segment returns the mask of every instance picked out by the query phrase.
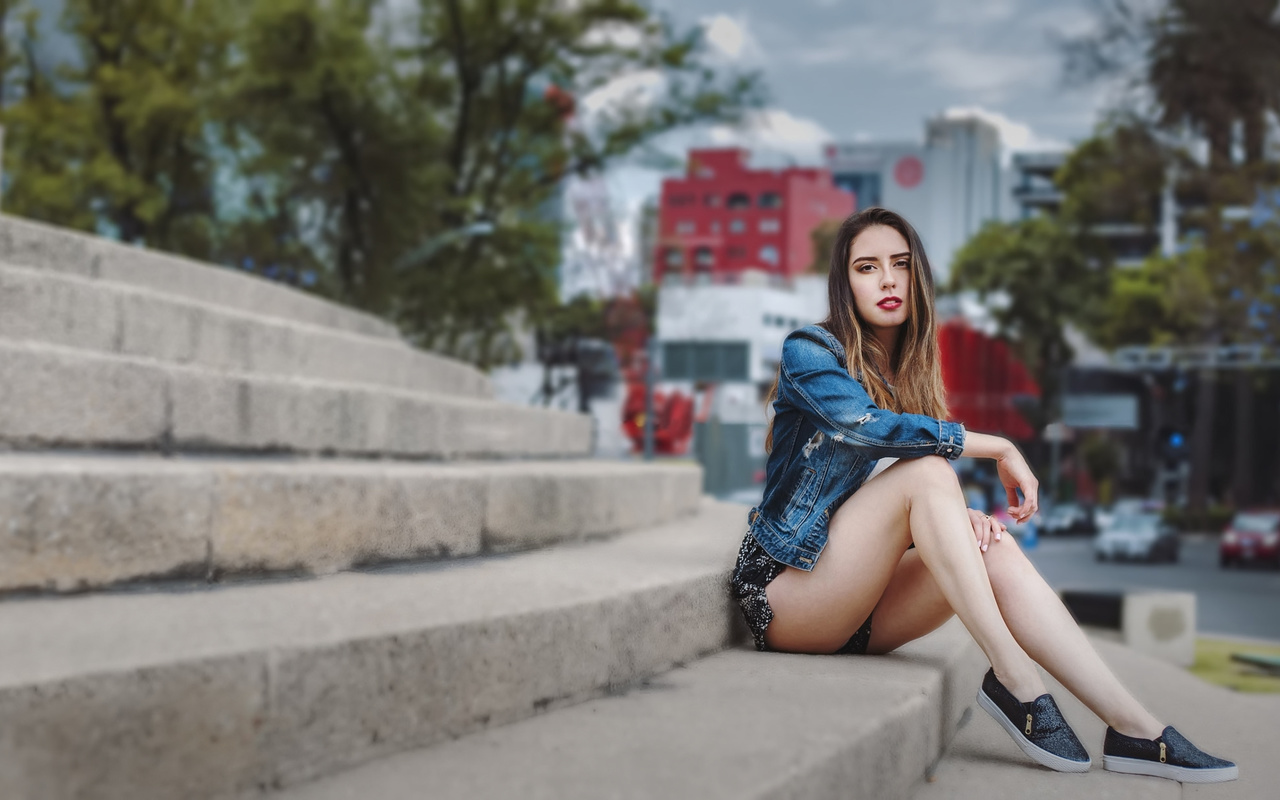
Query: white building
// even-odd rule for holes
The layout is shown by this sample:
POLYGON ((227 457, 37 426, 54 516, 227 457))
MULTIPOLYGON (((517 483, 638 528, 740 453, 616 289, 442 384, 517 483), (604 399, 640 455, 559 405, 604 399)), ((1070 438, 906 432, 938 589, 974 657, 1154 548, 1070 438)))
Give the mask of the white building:
POLYGON ((1018 214, 1010 190, 1011 176, 1002 166, 1002 145, 998 128, 978 117, 958 117, 943 114, 927 121, 924 142, 871 142, 831 145, 826 150, 826 165, 832 172, 837 185, 856 193, 858 209, 879 205, 901 213, 919 232, 939 283, 946 281, 954 253, 989 220, 1012 219, 1018 214))

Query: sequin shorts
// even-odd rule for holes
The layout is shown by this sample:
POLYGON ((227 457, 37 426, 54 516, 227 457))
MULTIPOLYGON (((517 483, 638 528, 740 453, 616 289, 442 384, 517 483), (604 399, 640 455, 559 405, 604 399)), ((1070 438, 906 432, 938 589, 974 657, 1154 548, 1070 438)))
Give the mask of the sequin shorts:
MULTIPOLYGON (((774 615, 768 603, 765 590, 768 584, 786 569, 785 565, 773 559, 756 541, 749 531, 744 537, 730 582, 731 595, 741 608, 753 636, 756 649, 760 651, 770 650, 765 641, 765 632, 774 615)), ((860 628, 836 653, 841 654, 866 654, 871 632, 872 617, 868 617, 860 628)))

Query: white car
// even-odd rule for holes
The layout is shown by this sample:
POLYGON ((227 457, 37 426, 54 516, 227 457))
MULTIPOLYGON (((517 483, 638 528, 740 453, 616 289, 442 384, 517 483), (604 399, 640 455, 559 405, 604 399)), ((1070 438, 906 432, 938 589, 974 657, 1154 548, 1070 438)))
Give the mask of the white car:
POLYGON ((1133 560, 1178 562, 1180 541, 1175 529, 1163 521, 1159 514, 1147 512, 1117 516, 1108 527, 1099 532, 1094 540, 1094 553, 1096 561, 1117 560, 1133 560))

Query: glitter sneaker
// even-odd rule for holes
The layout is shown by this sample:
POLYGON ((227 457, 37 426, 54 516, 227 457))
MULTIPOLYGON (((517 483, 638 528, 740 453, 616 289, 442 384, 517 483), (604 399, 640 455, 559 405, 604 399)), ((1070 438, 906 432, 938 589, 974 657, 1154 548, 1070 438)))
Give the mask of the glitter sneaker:
POLYGON ((1169 725, 1159 737, 1153 740, 1130 737, 1119 733, 1108 726, 1104 741, 1104 766, 1106 770, 1129 774, 1147 775, 1166 778, 1186 783, 1216 783, 1238 779, 1238 767, 1233 763, 1204 753, 1169 725))
POLYGON ((993 669, 988 669, 977 697, 978 704, 1000 723, 1024 753, 1038 763, 1056 771, 1084 773, 1090 769, 1091 763, 1089 755, 1062 715, 1051 695, 1046 693, 1027 703, 1020 702, 997 680, 993 669))

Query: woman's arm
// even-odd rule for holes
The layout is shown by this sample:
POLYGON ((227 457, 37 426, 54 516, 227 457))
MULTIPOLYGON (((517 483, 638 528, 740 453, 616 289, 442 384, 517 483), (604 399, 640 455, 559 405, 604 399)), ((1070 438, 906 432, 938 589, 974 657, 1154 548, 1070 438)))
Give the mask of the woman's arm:
POLYGON ((808 417, 816 427, 837 441, 862 449, 871 457, 917 457, 936 454, 952 460, 959 458, 966 445, 965 430, 961 424, 920 414, 896 413, 876 406, 861 383, 850 375, 845 365, 806 328, 789 334, 783 345, 778 401, 798 409, 808 417))
POLYGON ((1038 482, 1021 453, 1012 442, 1002 437, 968 431, 963 456, 996 459, 998 476, 1006 489, 1009 514, 1021 523, 1038 512, 1038 482), (1021 490, 1023 496, 1020 501, 1016 490, 1021 490))

